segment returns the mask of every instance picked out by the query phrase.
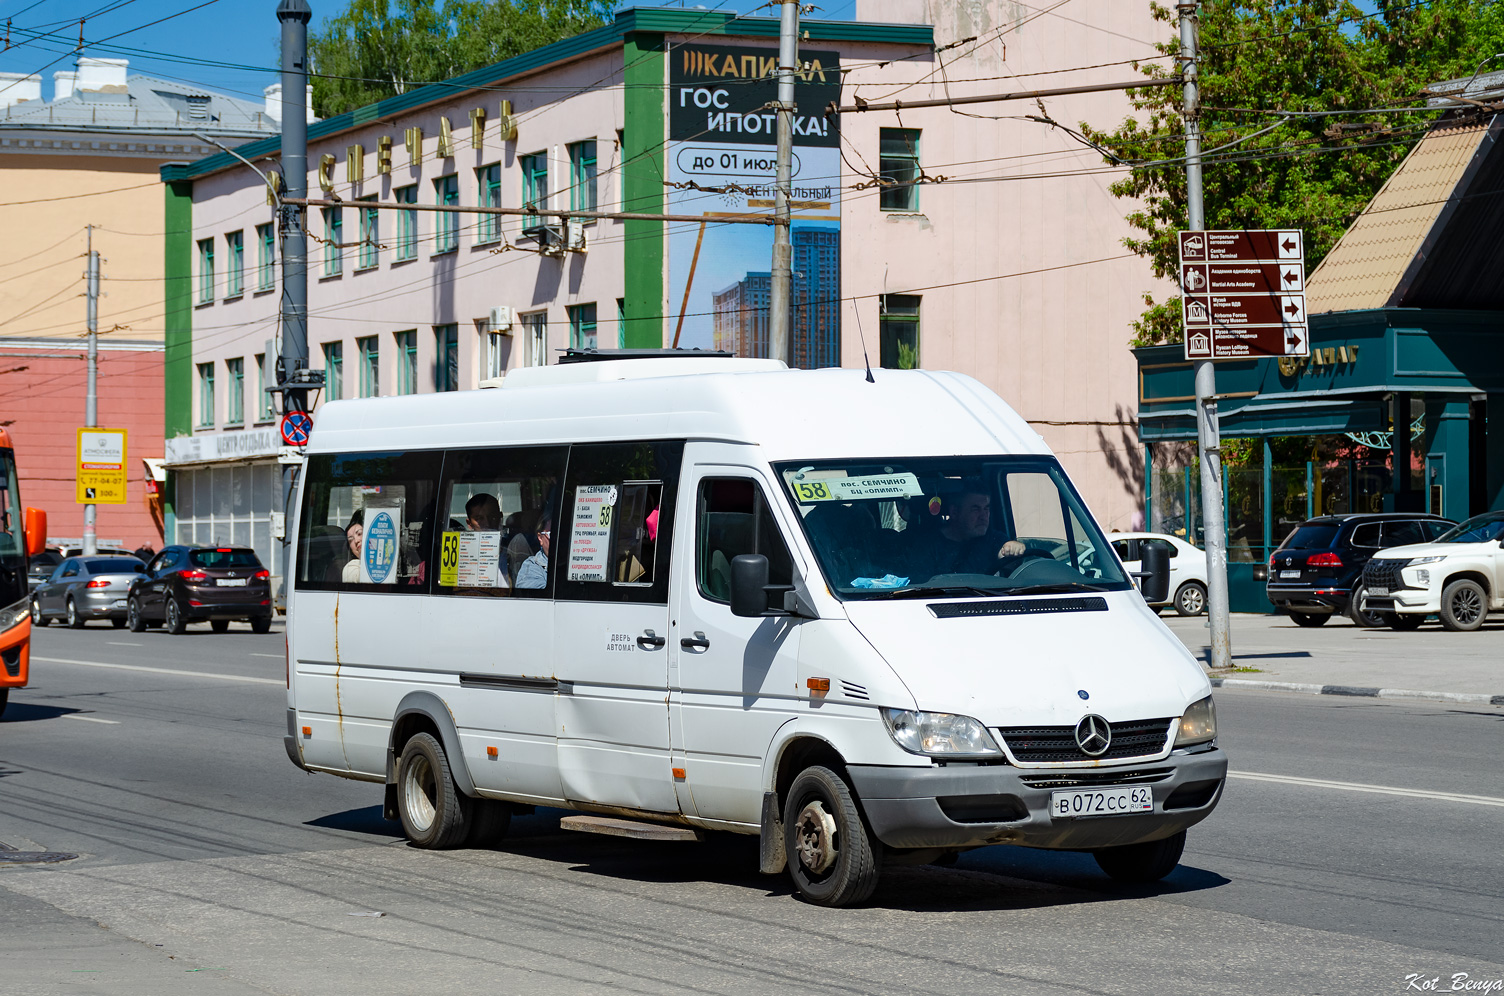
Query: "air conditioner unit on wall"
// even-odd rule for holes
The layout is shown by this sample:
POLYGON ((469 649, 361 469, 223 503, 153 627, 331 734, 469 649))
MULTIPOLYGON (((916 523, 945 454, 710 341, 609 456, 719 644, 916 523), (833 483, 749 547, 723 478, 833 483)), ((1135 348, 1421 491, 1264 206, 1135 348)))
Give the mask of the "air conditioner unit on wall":
POLYGON ((585 252, 587 248, 587 240, 584 222, 582 219, 571 218, 566 220, 565 230, 566 232, 565 247, 568 251, 577 252, 585 252))
POLYGON ((513 308, 505 306, 497 306, 491 308, 489 313, 488 330, 493 333, 501 333, 510 334, 515 320, 515 313, 513 308))

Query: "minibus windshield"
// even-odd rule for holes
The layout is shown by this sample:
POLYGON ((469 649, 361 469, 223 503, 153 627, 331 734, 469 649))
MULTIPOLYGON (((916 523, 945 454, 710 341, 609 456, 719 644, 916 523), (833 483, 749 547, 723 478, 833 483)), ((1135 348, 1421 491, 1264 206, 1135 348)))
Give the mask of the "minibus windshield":
POLYGON ((1017 595, 1130 589, 1132 584, 1056 461, 1047 457, 972 457, 787 462, 775 466, 832 591, 842 600, 1017 595))

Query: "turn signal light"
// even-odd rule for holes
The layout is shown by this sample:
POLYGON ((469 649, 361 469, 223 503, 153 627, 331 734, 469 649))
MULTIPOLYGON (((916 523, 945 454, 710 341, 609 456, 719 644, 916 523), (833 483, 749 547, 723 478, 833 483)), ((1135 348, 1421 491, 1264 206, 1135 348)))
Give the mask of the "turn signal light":
POLYGON ((671 769, 673 778, 682 780, 687 778, 687 773, 685 768, 681 767, 675 767, 671 769))
POLYGON ((1341 558, 1336 554, 1332 552, 1325 552, 1309 556, 1306 561, 1307 566, 1316 567, 1339 567, 1343 566, 1341 558))
POLYGON ((486 751, 488 758, 495 759, 499 756, 499 752, 497 746, 487 746, 486 751))
POLYGON ((311 726, 306 726, 306 725, 302 727, 302 732, 305 737, 311 737, 312 733, 311 726))
POLYGON ((825 695, 829 692, 831 685, 830 678, 812 678, 807 679, 807 686, 816 697, 821 697, 825 695))

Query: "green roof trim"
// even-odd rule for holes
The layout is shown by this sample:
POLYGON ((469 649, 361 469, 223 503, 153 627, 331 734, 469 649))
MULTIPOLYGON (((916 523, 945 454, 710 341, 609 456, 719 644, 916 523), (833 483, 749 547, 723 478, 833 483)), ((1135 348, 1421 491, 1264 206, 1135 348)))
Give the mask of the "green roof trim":
MULTIPOLYGON (((740 17, 728 13, 672 8, 633 8, 619 12, 610 24, 436 84, 432 84, 308 125, 309 142, 429 105, 441 103, 467 90, 491 85, 621 44, 628 33, 680 34, 767 38, 778 38, 779 19, 740 17)), ((867 42, 930 47, 934 44, 931 25, 830 21, 800 21, 800 37, 811 42, 867 42)), ((162 182, 190 180, 240 165, 238 157, 220 152, 188 164, 166 164, 159 169, 162 182)), ((280 152, 280 135, 237 146, 238 155, 251 160, 280 152)))

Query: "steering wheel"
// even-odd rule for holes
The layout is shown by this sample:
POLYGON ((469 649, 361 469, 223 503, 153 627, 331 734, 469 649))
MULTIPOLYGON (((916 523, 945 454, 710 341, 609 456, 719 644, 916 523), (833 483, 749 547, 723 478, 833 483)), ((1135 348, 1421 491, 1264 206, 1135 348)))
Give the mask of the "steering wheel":
POLYGON ((1015 577, 1032 565, 1035 561, 1041 559, 1054 562, 1054 555, 1049 551, 1035 547, 1026 547, 1021 553, 1009 556, 999 557, 999 576, 1015 577))

